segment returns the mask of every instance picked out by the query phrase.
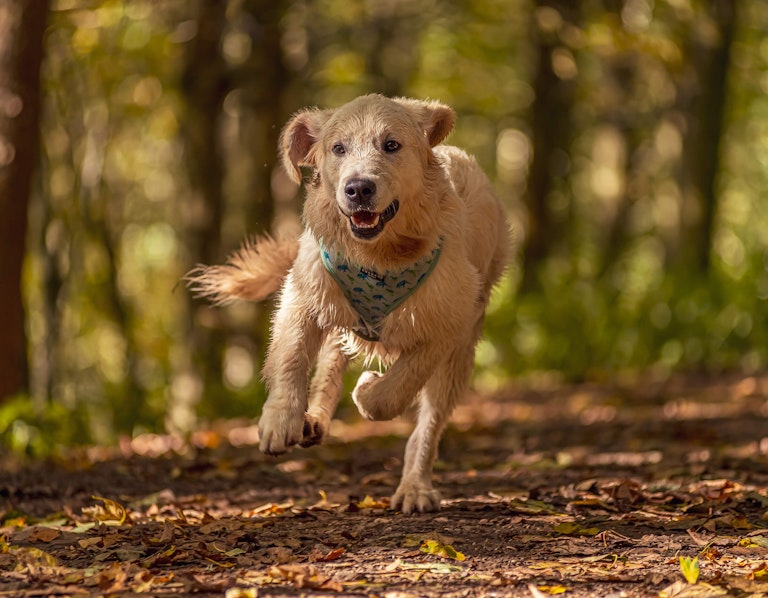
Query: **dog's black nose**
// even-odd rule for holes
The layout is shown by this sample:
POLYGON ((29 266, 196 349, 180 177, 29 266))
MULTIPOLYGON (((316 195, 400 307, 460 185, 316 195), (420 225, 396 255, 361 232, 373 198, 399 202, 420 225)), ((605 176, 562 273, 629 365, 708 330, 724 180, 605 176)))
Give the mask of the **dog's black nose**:
POLYGON ((376 186, 374 182, 368 179, 351 179, 345 184, 344 191, 347 199, 351 202, 359 204, 369 201, 375 196, 376 190, 376 186))

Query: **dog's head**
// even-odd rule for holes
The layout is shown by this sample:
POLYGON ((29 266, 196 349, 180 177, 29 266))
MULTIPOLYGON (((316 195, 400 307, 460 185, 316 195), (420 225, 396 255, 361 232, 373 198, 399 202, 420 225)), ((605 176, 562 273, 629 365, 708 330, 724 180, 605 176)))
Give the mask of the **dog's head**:
POLYGON ((320 192, 311 194, 310 200, 324 205, 312 206, 325 212, 323 220, 334 219, 334 228, 355 241, 373 243, 387 236, 390 229, 396 234, 418 236, 425 230, 433 230, 432 215, 425 212, 434 212, 434 207, 424 205, 426 190, 435 174, 429 171, 435 160, 431 148, 441 142, 452 130, 455 118, 453 110, 443 104, 402 98, 389 99, 379 95, 366 95, 358 98, 334 110, 307 109, 296 114, 287 124, 281 135, 280 146, 284 167, 291 178, 297 183, 301 181, 300 165, 314 168, 312 184, 320 192))

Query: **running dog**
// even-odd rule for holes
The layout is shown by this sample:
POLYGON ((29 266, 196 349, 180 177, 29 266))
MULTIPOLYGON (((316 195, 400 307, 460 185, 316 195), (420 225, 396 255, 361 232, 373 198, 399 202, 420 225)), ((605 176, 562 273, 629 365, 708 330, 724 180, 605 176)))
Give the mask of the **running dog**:
POLYGON ((363 371, 351 396, 362 415, 371 420, 388 420, 404 414, 415 417, 415 427, 406 445, 402 478, 391 500, 391 507, 407 513, 439 510, 441 500, 430 479, 440 437, 454 407, 467 388, 489 295, 505 268, 510 237, 504 210, 487 178, 473 158, 456 147, 440 144, 454 127, 454 110, 438 102, 366 94, 336 109, 305 109, 292 116, 281 134, 279 146, 284 167, 292 181, 302 183, 302 167, 309 169, 303 213, 304 231, 296 241, 261 238, 247 243, 222 266, 200 266, 187 276, 192 290, 221 304, 237 298, 258 301, 279 290, 279 302, 273 319, 272 336, 263 372, 269 394, 259 421, 260 449, 270 455, 282 454, 296 445, 309 446, 323 442, 342 392, 342 375, 351 358, 360 353, 384 366, 384 370, 363 371))

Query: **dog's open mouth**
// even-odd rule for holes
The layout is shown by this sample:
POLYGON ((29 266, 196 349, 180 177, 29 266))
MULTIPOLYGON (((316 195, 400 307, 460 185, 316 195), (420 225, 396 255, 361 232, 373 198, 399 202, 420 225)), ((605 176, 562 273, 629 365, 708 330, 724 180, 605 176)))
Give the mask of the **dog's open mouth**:
POLYGON ((393 219, 399 208, 399 200, 394 200, 384 211, 379 213, 363 210, 359 210, 354 212, 348 216, 352 232, 357 237, 363 239, 372 239, 382 232, 386 223, 393 219))

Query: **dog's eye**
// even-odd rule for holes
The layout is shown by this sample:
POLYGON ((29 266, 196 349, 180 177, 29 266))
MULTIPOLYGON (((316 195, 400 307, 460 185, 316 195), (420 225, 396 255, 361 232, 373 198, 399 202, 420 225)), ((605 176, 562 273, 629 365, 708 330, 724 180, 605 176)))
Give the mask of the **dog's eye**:
POLYGON ((389 153, 394 152, 400 149, 400 145, 397 141, 393 140, 390 140, 385 142, 384 146, 384 150, 389 153))
POLYGON ((332 146, 332 151, 335 155, 339 156, 344 155, 346 151, 343 145, 341 144, 336 144, 332 146))

